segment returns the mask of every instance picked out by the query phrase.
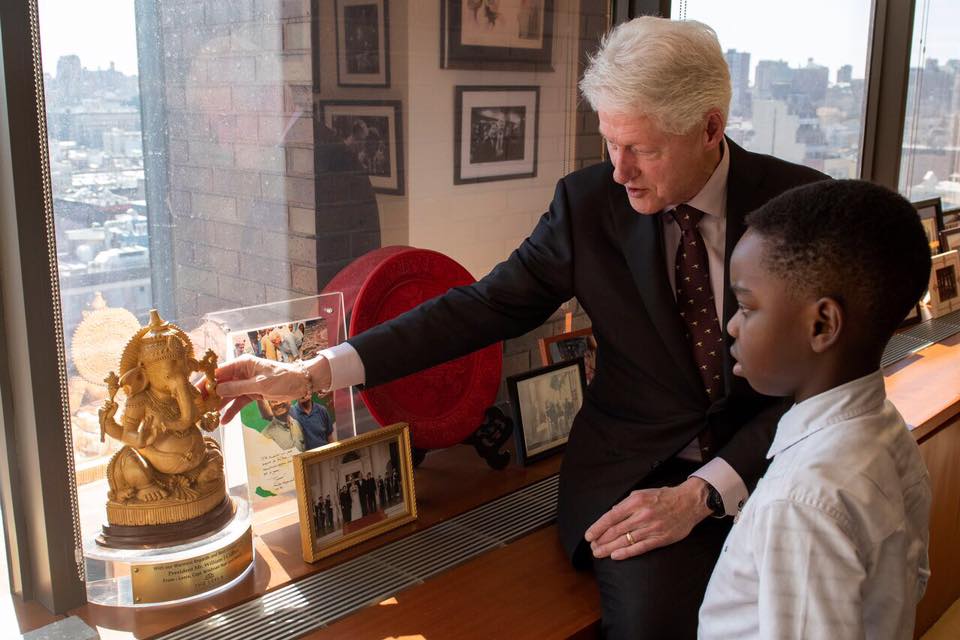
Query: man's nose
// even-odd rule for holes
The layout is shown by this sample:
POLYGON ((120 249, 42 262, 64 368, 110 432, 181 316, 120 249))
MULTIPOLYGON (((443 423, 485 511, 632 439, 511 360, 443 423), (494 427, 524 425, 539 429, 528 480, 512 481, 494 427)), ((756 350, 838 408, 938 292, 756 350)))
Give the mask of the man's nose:
POLYGON ((624 185, 631 181, 636 175, 636 167, 629 159, 629 154, 621 153, 615 154, 611 154, 611 160, 614 165, 613 179, 619 184, 624 185))

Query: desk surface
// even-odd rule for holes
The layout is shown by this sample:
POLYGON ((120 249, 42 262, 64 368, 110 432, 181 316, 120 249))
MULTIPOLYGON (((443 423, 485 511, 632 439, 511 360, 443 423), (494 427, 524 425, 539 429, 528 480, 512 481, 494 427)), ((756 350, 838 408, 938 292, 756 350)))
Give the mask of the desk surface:
MULTIPOLYGON (((566 637, 592 633, 599 614, 599 600, 591 576, 571 570, 552 526, 528 535, 505 547, 483 555, 412 588, 379 605, 365 609, 306 637, 313 638, 380 638, 410 636, 439 637, 489 637, 498 635, 498 630, 514 638, 566 637)), ((513 465, 500 472, 489 470, 469 447, 460 446, 430 454, 415 474, 420 520, 311 566, 300 559, 299 530, 294 518, 279 522, 256 540, 257 560, 253 575, 228 592, 195 603, 173 607, 131 610, 86 605, 73 612, 99 631, 103 639, 150 637, 243 602, 275 588, 436 523, 557 472, 560 458, 551 458, 527 469, 513 465)), ((960 412, 960 334, 891 365, 885 372, 888 393, 920 442, 928 439, 960 412)), ((55 619, 30 606, 20 608, 22 629, 35 628, 55 619)))

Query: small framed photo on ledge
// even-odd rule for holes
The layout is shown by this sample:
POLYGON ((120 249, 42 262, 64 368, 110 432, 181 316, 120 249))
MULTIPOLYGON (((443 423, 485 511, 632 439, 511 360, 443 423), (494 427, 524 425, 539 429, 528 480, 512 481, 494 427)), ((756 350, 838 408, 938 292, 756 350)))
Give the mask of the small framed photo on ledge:
POLYGON ((584 358, 585 378, 587 386, 592 382, 596 366, 597 342, 590 327, 538 339, 542 365, 550 365, 558 362, 574 360, 578 358, 584 358))
POLYGON ((455 92, 454 169, 454 185, 535 177, 537 173, 539 86, 456 86, 455 92))
POLYGON ((305 562, 313 562, 415 520, 417 516, 409 428, 403 422, 303 453, 293 458, 299 511, 302 554, 305 562))
POLYGON ((932 256, 932 263, 929 286, 930 300, 930 313, 932 318, 937 318, 951 312, 960 310, 960 252, 954 250, 932 256))
POLYGON ((335 0, 336 45, 337 55, 337 86, 382 87, 390 87, 388 0, 335 0))
POLYGON ((941 247, 940 234, 945 228, 941 198, 936 197, 914 202, 912 203, 918 214, 926 234, 932 255, 938 254, 948 250, 941 247))
POLYGON ((940 232, 940 248, 941 252, 945 252, 960 249, 960 227, 949 227, 940 232))
POLYGON ((574 418, 582 405, 584 389, 586 385, 583 357, 573 361, 561 362, 511 377, 507 380, 514 421, 516 426, 515 435, 518 461, 525 466, 561 451, 567 442, 574 418))

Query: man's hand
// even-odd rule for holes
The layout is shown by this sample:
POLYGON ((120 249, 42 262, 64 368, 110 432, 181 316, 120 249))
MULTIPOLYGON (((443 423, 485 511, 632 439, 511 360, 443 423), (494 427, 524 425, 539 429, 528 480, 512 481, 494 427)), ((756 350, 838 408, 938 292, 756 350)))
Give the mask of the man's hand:
POLYGON ((686 537, 695 525, 711 513, 706 504, 708 484, 698 477, 691 477, 678 486, 636 490, 598 519, 585 533, 585 540, 590 543, 594 558, 610 557, 615 560, 626 559, 678 541, 686 537))
POLYGON ((323 356, 305 363, 286 363, 244 355, 216 370, 217 392, 221 398, 221 409, 226 406, 226 410, 222 412, 221 423, 227 423, 249 402, 257 400, 287 401, 301 398, 306 395, 311 384, 315 390, 329 388, 331 377, 329 362, 323 356), (309 372, 309 383, 303 367, 309 372))

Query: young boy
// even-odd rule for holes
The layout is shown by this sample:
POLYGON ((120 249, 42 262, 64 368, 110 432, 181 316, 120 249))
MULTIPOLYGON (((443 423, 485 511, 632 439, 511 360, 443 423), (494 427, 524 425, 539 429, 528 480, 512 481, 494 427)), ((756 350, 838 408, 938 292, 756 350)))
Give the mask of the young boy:
POLYGON ((794 397, 795 403, 781 419, 767 457, 773 459, 728 536, 708 586, 699 619, 700 638, 911 638, 916 604, 924 591, 929 573, 927 555, 930 491, 928 475, 916 444, 897 409, 886 399, 879 363, 885 344, 926 288, 931 264, 926 238, 917 214, 906 200, 887 189, 860 181, 822 181, 783 193, 746 218, 749 227, 732 254, 729 277, 740 308, 728 324, 735 372, 763 394, 794 397))

